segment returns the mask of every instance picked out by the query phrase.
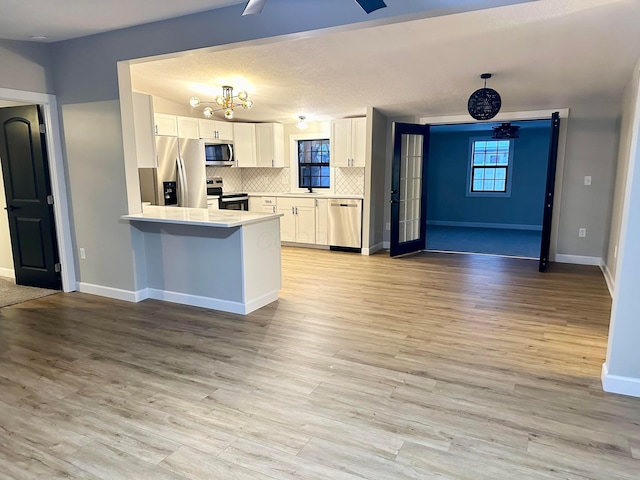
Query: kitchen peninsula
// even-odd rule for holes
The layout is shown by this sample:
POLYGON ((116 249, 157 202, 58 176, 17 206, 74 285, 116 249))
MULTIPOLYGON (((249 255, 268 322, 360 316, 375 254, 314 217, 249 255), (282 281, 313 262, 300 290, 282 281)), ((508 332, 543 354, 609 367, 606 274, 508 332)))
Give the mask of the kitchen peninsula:
POLYGON ((125 215, 121 217, 142 233, 147 287, 140 299, 150 298, 197 306, 234 313, 248 314, 276 300, 281 286, 280 214, 257 213, 241 211, 152 206, 145 206, 142 213, 125 215))

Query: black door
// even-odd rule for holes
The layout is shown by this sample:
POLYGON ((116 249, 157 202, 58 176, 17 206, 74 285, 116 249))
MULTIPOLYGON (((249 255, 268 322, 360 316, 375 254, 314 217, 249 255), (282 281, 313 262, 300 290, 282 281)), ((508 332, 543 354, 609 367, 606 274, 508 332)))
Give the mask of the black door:
POLYGON ((423 125, 400 123, 395 123, 394 150, 392 169, 390 253, 392 257, 422 250, 426 248, 426 221, 424 221, 426 212, 426 189, 422 189, 425 183, 428 161, 429 139, 429 125, 423 125))
POLYGON ((559 112, 555 112, 552 116, 551 123, 551 137, 548 164, 546 186, 543 221, 540 257, 539 262, 539 272, 545 272, 548 266, 549 260, 553 207, 558 148, 560 121, 559 112))
POLYGON ((56 289, 61 289, 61 277, 59 271, 59 262, 54 220, 45 136, 41 131, 42 115, 39 106, 22 106, 0 109, 0 158, 3 175, 16 280, 16 284, 56 289))

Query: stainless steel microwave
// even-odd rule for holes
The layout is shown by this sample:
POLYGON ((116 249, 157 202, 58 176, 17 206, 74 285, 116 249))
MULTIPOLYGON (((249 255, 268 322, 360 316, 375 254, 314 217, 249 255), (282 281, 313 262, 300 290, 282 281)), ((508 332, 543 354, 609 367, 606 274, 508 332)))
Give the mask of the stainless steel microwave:
POLYGON ((205 164, 212 166, 231 166, 235 164, 234 157, 233 144, 227 143, 221 143, 214 141, 205 140, 204 144, 205 152, 205 164))

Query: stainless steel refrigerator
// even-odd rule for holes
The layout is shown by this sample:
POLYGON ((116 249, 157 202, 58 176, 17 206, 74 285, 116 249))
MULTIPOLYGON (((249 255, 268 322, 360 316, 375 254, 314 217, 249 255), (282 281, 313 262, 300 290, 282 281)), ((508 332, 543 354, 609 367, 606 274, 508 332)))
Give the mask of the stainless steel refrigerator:
POLYGON ((195 139, 185 139, 163 136, 156 136, 156 151, 158 163, 158 168, 145 168, 139 169, 139 175, 141 190, 141 197, 143 202, 150 202, 154 205, 169 205, 182 207, 207 208, 206 193, 206 175, 204 141, 195 139))

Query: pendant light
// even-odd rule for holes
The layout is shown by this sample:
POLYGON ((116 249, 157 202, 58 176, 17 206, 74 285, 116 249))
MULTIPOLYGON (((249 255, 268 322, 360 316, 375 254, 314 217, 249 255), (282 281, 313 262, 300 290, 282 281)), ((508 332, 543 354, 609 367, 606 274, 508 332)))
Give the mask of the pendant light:
POLYGON ((496 90, 486 87, 487 79, 491 78, 492 74, 488 73, 484 73, 479 77, 484 80, 484 87, 473 92, 468 101, 468 112, 475 120, 488 120, 494 118, 498 113, 501 107, 501 98, 499 94, 496 90))

